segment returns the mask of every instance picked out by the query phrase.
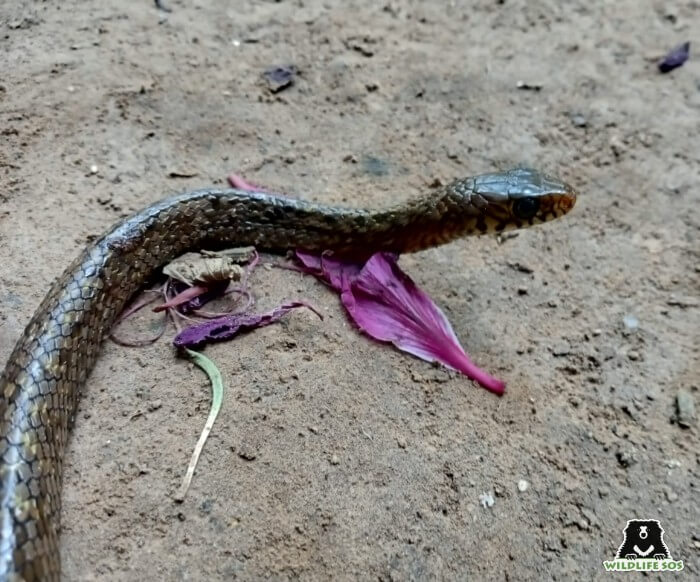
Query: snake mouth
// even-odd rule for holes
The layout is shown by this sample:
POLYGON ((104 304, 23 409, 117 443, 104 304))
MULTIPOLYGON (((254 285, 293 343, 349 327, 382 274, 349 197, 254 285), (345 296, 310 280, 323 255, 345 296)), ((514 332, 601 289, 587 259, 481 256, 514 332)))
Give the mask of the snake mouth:
POLYGON ((516 198, 503 207, 495 204, 489 209, 489 213, 500 219, 505 224, 505 228, 501 227, 495 230, 508 230, 525 226, 543 223, 560 217, 572 210, 576 202, 576 192, 571 189, 564 190, 566 191, 543 194, 536 197, 528 197, 516 198))
POLYGON ((566 192, 555 197, 554 208, 558 216, 564 215, 574 208, 577 198, 577 193, 572 187, 567 187, 566 192))
POLYGON ((561 211, 562 214, 565 214, 571 210, 576 204, 576 199, 579 193, 566 183, 566 187, 563 193, 558 196, 557 204, 557 208, 561 211))
POLYGON ((570 212, 575 206, 577 199, 577 191, 566 183, 561 183, 559 188, 555 191, 548 192, 540 196, 540 211, 537 217, 542 223, 562 216, 570 212))
POLYGON ((541 209, 538 217, 541 222, 546 222, 562 216, 571 211, 575 205, 576 201, 576 193, 573 191, 568 191, 564 193, 551 194, 543 196, 541 202, 541 209))

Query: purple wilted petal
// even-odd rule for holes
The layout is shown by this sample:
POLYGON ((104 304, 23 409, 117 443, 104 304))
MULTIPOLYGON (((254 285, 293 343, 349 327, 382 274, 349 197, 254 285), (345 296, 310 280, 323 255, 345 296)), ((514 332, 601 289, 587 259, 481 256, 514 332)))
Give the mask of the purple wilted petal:
POLYGON ((291 310, 300 307, 308 307, 322 319, 322 315, 309 304, 302 301, 291 301, 265 313, 259 314, 237 314, 226 316, 188 327, 178 334, 173 341, 176 347, 196 348, 206 344, 229 339, 241 332, 269 325, 276 322, 291 310))
POLYGON ((686 42, 671 50, 658 64, 658 67, 661 73, 667 73, 678 67, 682 66, 689 58, 689 54, 690 42, 686 42))

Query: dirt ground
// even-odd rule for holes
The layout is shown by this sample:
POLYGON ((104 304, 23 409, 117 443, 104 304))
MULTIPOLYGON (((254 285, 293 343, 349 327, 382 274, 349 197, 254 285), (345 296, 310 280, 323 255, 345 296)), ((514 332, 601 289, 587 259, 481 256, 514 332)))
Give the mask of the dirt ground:
POLYGON ((399 2, 165 0, 169 14, 147 0, 38 2, 6 0, 0 6, 0 358, 5 359, 46 290, 84 245, 120 218, 170 193, 218 184, 233 170, 262 185, 314 200, 360 206, 385 205, 425 191, 432 182, 523 164, 545 169, 576 185, 581 194, 572 215, 502 240, 482 236, 402 258, 402 265, 444 309, 473 359, 509 384, 500 399, 462 377, 370 341, 351 328, 334 294, 312 278, 276 269, 260 269, 253 280, 259 310, 288 299, 306 298, 326 314, 324 322, 302 310, 273 326, 206 350, 222 369, 227 386, 225 401, 184 504, 172 501, 208 412, 210 388, 201 372, 176 356, 168 340, 136 350, 107 343, 84 392, 67 457, 64 481, 61 550, 65 580, 375 579, 380 580, 488 579, 492 580, 607 579, 601 562, 613 558, 629 518, 659 519, 672 557, 685 563, 684 579, 700 577, 700 454, 697 419, 677 420, 678 393, 700 405, 700 212, 700 61, 695 58, 667 76, 658 73, 654 60, 700 27, 700 5, 692 0, 399 2), (262 78, 263 70, 293 64, 299 72, 294 85, 273 95, 262 78))

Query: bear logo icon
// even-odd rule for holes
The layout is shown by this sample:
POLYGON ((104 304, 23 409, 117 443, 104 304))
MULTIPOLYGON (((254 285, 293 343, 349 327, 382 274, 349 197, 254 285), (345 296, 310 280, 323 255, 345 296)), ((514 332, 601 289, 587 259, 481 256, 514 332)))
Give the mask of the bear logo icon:
POLYGON ((663 537, 664 531, 658 520, 646 520, 634 519, 628 521, 624 531, 624 539, 617 552, 615 558, 620 559, 634 560, 641 559, 672 560, 669 550, 664 541, 663 537))

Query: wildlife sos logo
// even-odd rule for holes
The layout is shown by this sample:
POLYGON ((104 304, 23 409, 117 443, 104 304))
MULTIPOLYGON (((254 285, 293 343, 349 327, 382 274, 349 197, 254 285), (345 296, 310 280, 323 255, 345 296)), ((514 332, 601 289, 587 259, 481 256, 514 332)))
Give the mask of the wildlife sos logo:
POLYGON ((664 540, 664 530, 658 520, 649 520, 633 519, 628 521, 623 531, 624 538, 616 553, 614 560, 602 562, 606 571, 666 571, 670 572, 683 570, 683 561, 677 561, 673 559, 669 549, 664 540))

